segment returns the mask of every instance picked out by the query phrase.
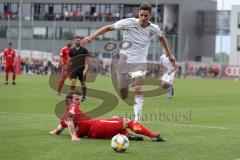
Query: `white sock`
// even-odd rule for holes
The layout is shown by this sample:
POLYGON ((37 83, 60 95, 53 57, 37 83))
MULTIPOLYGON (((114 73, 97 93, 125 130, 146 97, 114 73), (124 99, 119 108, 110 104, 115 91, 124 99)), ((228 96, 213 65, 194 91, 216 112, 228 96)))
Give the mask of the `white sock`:
POLYGON ((171 85, 169 88, 169 92, 168 97, 173 97, 172 93, 173 87, 171 85))
POLYGON ((141 95, 135 95, 134 108, 135 117, 135 121, 141 121, 142 114, 143 100, 143 96, 141 95))

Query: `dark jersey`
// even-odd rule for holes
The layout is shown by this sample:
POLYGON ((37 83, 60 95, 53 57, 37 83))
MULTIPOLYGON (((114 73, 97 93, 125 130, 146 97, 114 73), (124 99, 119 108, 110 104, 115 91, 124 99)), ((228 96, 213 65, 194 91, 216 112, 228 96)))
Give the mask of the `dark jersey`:
POLYGON ((70 71, 83 71, 85 66, 85 60, 88 55, 89 57, 89 53, 87 49, 83 47, 80 47, 80 49, 78 49, 75 47, 71 49, 69 55, 70 59, 71 57, 70 64, 70 71))

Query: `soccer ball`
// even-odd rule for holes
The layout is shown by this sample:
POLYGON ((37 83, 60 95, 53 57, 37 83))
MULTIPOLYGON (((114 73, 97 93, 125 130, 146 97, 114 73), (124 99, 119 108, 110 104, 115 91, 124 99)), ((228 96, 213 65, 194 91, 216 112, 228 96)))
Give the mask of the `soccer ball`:
POLYGON ((111 146, 114 151, 117 152, 121 153, 126 151, 127 150, 129 146, 129 142, 128 138, 124 135, 120 134, 118 134, 114 136, 111 141, 111 146))

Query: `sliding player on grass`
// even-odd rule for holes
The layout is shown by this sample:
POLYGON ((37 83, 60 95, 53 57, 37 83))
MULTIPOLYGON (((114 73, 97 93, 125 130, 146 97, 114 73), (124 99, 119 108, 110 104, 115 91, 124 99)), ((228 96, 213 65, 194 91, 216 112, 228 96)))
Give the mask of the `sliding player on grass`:
POLYGON ((143 140, 143 138, 138 136, 133 135, 128 133, 127 128, 136 133, 150 137, 154 141, 164 141, 159 134, 156 134, 147 129, 139 123, 133 121, 128 119, 117 117, 107 118, 95 119, 91 119, 82 112, 80 108, 81 96, 76 90, 68 94, 66 98, 66 102, 68 106, 57 128, 50 132, 50 134, 57 135, 61 134, 62 131, 67 127, 71 136, 71 141, 79 141, 81 137, 86 137, 96 139, 109 139, 119 133, 127 136, 131 140, 143 140))

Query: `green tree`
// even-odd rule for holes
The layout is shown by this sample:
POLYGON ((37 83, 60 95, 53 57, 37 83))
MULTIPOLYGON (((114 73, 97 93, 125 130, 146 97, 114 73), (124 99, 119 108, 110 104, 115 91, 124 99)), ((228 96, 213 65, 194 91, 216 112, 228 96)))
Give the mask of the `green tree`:
POLYGON ((215 56, 215 62, 221 62, 222 59, 222 63, 227 64, 229 63, 229 55, 228 54, 224 52, 219 52, 221 53, 216 53, 215 56))

